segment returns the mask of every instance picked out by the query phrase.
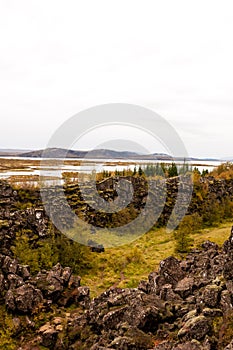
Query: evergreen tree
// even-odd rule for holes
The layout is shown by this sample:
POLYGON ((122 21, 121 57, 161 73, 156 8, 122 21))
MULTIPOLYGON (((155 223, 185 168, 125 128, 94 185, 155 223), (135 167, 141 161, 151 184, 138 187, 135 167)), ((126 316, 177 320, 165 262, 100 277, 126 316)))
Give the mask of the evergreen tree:
POLYGON ((142 176, 143 175, 143 171, 141 167, 142 166, 139 166, 138 173, 139 176, 142 176))
POLYGON ((173 177, 178 176, 178 172, 176 164, 174 162, 169 166, 168 171, 168 175, 169 177, 173 177))
POLYGON ((193 241, 193 240, 190 235, 201 227, 202 222, 201 217, 197 214, 192 214, 194 215, 189 215, 185 216, 179 225, 179 229, 174 232, 174 237, 176 242, 175 247, 175 252, 182 254, 189 252, 191 247, 192 247, 193 241))

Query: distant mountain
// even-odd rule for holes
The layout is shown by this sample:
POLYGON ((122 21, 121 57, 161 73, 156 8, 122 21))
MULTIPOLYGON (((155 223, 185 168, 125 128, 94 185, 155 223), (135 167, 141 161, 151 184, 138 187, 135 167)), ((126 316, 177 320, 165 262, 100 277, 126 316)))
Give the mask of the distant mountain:
MULTIPOLYGON (((95 149, 90 151, 74 150, 68 150, 61 148, 47 148, 49 149, 41 150, 28 151, 22 150, 0 150, 0 157, 9 156, 37 158, 74 158, 79 159, 83 158, 90 159, 120 159, 143 160, 147 160, 174 161, 183 161, 185 157, 178 157, 174 158, 168 154, 162 153, 145 154, 145 155, 134 152, 126 151, 118 151, 106 149, 95 149)), ((189 161, 220 161, 219 159, 207 158, 201 159, 199 158, 189 157, 184 160, 189 161)))
POLYGON ((127 159, 133 157, 139 157, 138 153, 133 152, 123 151, 117 151, 105 149, 97 149, 89 151, 72 150, 68 150, 60 148, 48 148, 50 149, 34 151, 19 154, 19 156, 26 157, 32 157, 41 158, 42 156, 45 158, 76 158, 99 159, 116 159, 118 158, 123 159, 127 159))
POLYGON ((44 157, 45 158, 75 158, 98 159, 121 159, 144 160, 171 160, 173 159, 170 155, 162 153, 158 153, 143 155, 135 152, 125 151, 118 151, 106 149, 96 149, 89 151, 72 150, 68 150, 60 148, 49 148, 45 150, 32 151, 20 154, 17 156, 27 157, 40 158, 44 157))
POLYGON ((68 150, 60 148, 47 148, 49 149, 32 151, 28 152, 19 154, 18 156, 22 157, 43 158, 84 158, 87 152, 85 151, 78 151, 68 150))
POLYGON ((96 149, 88 152, 88 153, 86 156, 86 158, 91 158, 118 159, 129 159, 142 156, 137 153, 128 151, 118 151, 106 149, 96 149))

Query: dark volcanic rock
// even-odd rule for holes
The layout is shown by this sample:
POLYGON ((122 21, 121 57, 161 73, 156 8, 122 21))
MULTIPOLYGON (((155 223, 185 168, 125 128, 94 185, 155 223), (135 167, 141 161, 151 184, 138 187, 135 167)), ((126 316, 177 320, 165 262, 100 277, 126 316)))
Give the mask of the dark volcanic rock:
POLYGON ((22 286, 15 289, 11 289, 7 292, 5 300, 7 306, 9 310, 14 311, 25 313, 31 312, 33 310, 43 301, 43 297, 41 291, 33 286, 29 284, 27 284, 22 286))
POLYGON ((56 302, 60 301, 60 305, 66 305, 70 299, 70 304, 74 303, 86 306, 89 302, 89 288, 80 286, 80 276, 73 276, 70 267, 62 268, 60 264, 55 265, 49 272, 45 270, 40 272, 33 278, 30 274, 29 266, 19 264, 17 260, 0 254, 0 296, 4 297, 7 308, 12 311, 22 313, 29 313, 44 303, 47 305, 51 302, 56 302), (68 299, 67 303, 62 304, 62 300, 68 299))
POLYGON ((228 240, 224 243, 223 248, 224 253, 225 253, 230 257, 232 258, 233 256, 233 227, 232 227, 230 236, 228 240))
POLYGON ((44 346, 45 347, 54 349, 55 348, 55 344, 57 340, 58 335, 58 331, 56 331, 54 327, 49 324, 46 324, 40 328, 38 333, 39 333, 41 337, 40 344, 44 346))
MULTIPOLYGON (((1 205, 0 214, 1 225, 0 232, 0 296, 2 301, 13 315, 12 320, 14 336, 22 350, 45 348, 54 349, 92 349, 122 349, 193 350, 229 350, 233 348, 231 340, 233 336, 232 326, 233 308, 233 228, 229 237, 222 249, 212 242, 207 241, 202 244, 202 249, 195 249, 188 254, 183 262, 171 256, 161 262, 158 270, 151 273, 146 281, 141 281, 138 288, 112 288, 91 300, 89 288, 81 285, 81 277, 73 275, 71 269, 57 264, 50 271, 42 270, 35 276, 31 275, 29 267, 21 264, 14 258, 9 248, 14 240, 16 231, 26 228, 28 237, 37 241, 46 237, 48 220, 42 208, 29 208, 12 212, 11 208, 17 200, 17 194, 6 184, 0 182, 1 205), (25 326, 35 330, 35 334, 24 335, 25 326), (49 314, 43 326, 42 321, 48 310, 49 314)), ((220 199, 225 195, 225 189, 233 195, 233 183, 220 182, 213 180, 213 185, 208 181, 209 191, 220 199)), ((140 189, 140 181, 136 179, 133 186, 140 192, 140 200, 135 198, 135 208, 139 210, 147 191, 145 183, 140 189)), ((109 183, 108 193, 102 193, 103 198, 111 200, 115 198, 116 184, 112 179, 109 183)), ((168 188, 175 200, 178 178, 168 181, 168 188)), ((57 198, 51 208, 52 214, 56 216, 56 208, 60 202, 57 198)), ((173 206, 167 204, 166 211, 162 216, 162 222, 173 206)), ((64 212, 64 225, 72 224, 72 217, 68 223, 64 212)), ((103 192, 106 188, 106 183, 102 182, 99 187, 103 192)), ((85 207, 84 214, 88 216, 89 209, 85 207)), ((66 189, 71 194, 75 187, 66 189)), ((93 240, 89 246, 96 248, 93 240)), ((98 216, 92 216, 92 220, 98 220, 98 216)))
POLYGON ((63 292, 61 296, 57 301, 58 305, 63 306, 69 306, 73 304, 80 305, 84 307, 84 308, 87 307, 90 301, 90 295, 89 297, 90 291, 88 287, 81 287, 82 286, 73 289, 69 289, 63 292))
POLYGON ((71 276, 71 270, 72 269, 68 268, 63 269, 59 263, 53 267, 50 271, 41 272, 36 276, 35 281, 36 284, 38 288, 42 291, 45 298, 51 299, 54 301, 58 300, 58 299, 63 291, 65 286, 67 285, 71 276))
POLYGON ((70 314, 67 320, 62 317, 52 319, 40 328, 37 336, 30 344, 35 344, 52 349, 113 349, 202 350, 213 350, 232 349, 232 344, 222 346, 222 337, 225 327, 232 327, 226 325, 226 319, 230 319, 229 315, 233 315, 233 281, 231 273, 231 236, 224 246, 224 251, 207 241, 203 246, 203 250, 193 250, 183 262, 171 257, 162 261, 158 271, 150 274, 147 281, 141 281, 138 288, 112 288, 90 301, 89 288, 80 285, 80 277, 73 276, 70 267, 63 268, 59 263, 49 271, 42 271, 34 277, 30 277, 30 272, 27 266, 20 265, 16 260, 8 256, 0 255, 0 259, 2 268, 0 272, 0 290, 5 299, 6 307, 15 313, 23 314, 33 312, 42 306, 46 307, 52 303, 56 303, 57 307, 77 307, 78 313, 70 314))
POLYGON ((91 349, 129 349, 186 350, 218 350, 222 349, 217 340, 216 336, 224 326, 224 316, 232 312, 232 302, 233 282, 229 279, 230 275, 226 273, 225 261, 230 259, 228 254, 229 250, 222 252, 218 246, 207 241, 203 246, 204 250, 194 250, 188 255, 186 260, 181 262, 173 257, 163 260, 160 264, 159 270, 150 274, 148 282, 140 281, 139 288, 129 289, 110 289, 91 301, 85 313, 77 319, 71 322, 71 328, 75 328, 79 323, 84 331, 88 326, 91 333, 89 340, 93 338, 93 343, 88 343, 91 349), (137 343, 136 336, 129 335, 129 329, 136 331, 142 341, 137 343), (151 341, 157 344, 152 348, 151 341))
POLYGON ((192 277, 185 277, 177 283, 176 288, 173 290, 177 293, 183 298, 187 297, 188 296, 192 293, 192 291, 194 284, 194 278, 192 277))
POLYGON ((177 282, 181 280, 185 275, 180 265, 180 262, 175 258, 171 256, 164 260, 160 262, 159 273, 160 276, 163 277, 166 282, 172 284, 174 287, 177 283, 177 282))
POLYGON ((220 287, 215 284, 211 285, 205 286, 202 296, 203 305, 204 304, 209 307, 215 307, 219 304, 221 292, 221 287, 220 287))
POLYGON ((180 338, 189 339, 194 339, 192 338, 199 340, 203 339, 206 334, 210 331, 210 325, 208 319, 204 316, 198 316, 190 319, 186 322, 180 330, 178 334, 179 339, 180 338))

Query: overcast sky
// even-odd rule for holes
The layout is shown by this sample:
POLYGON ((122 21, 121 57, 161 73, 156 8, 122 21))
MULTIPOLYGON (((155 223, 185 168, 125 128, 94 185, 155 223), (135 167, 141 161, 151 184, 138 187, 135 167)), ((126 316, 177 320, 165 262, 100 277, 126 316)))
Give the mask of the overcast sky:
MULTIPOLYGON (((1 135, 0 148, 14 148, 33 149, 45 147, 50 137, 57 128, 71 116, 86 108, 105 103, 120 102, 137 104, 154 110, 171 123, 183 140, 190 156, 213 157, 233 156, 232 143, 233 121, 233 1, 206 1, 153 0, 149 1, 125 0, 112 1, 46 0, 33 1, 29 0, 0 0, 0 93, 1 135)), ((81 146, 86 149, 93 144, 86 139, 81 146)))

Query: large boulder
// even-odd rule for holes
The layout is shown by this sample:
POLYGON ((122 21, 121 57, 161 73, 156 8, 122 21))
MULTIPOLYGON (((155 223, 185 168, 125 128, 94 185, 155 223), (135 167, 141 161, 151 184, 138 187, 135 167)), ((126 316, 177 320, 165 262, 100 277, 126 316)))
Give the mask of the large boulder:
POLYGON ((173 290, 177 293, 183 298, 185 298, 191 294, 193 289, 194 283, 194 278, 192 277, 186 277, 177 282, 176 288, 173 290))
POLYGON ((228 257, 225 261, 223 269, 223 275, 226 280, 233 280, 233 259, 232 261, 233 256, 232 254, 232 258, 230 257, 228 257))
POLYGON ((212 308, 216 307, 219 303, 220 301, 221 291, 221 287, 218 286, 214 284, 210 285, 207 285, 204 289, 201 297, 203 304, 204 304, 208 307, 212 307, 212 308))
POLYGON ((48 348, 53 349, 55 346, 57 340, 58 334, 58 332, 52 324, 51 326, 48 322, 48 324, 43 325, 39 330, 38 332, 40 336, 40 344, 45 347, 48 348))
POLYGON ((34 286, 29 284, 26 284, 22 286, 15 289, 11 289, 6 293, 5 302, 8 309, 12 311, 17 311, 21 313, 28 313, 32 311, 39 306, 40 302, 41 304, 43 300, 43 298, 42 294, 40 290, 35 288, 34 286))
POLYGON ((71 305, 74 304, 83 306, 84 308, 88 307, 90 300, 90 290, 88 287, 84 286, 81 286, 73 289, 69 289, 63 292, 57 302, 59 306, 66 306, 66 307, 71 305))
POLYGON ((42 292, 45 298, 50 299, 56 302, 59 298, 64 289, 64 287, 68 285, 72 272, 70 268, 65 268, 63 269, 61 265, 58 263, 49 271, 43 271, 38 273, 35 279, 35 282, 37 286, 42 292))
POLYGON ((171 256, 161 261, 160 264, 159 268, 158 273, 154 273, 150 274, 149 279, 149 290, 159 295, 161 290, 164 285, 169 284, 174 288, 177 285, 178 281, 182 280, 185 276, 185 273, 182 268, 180 264, 179 260, 178 260, 172 256, 171 256))
POLYGON ((179 331, 178 333, 178 337, 187 340, 195 339, 200 340, 204 338, 206 334, 210 331, 211 327, 210 326, 209 321, 206 317, 202 316, 197 316, 188 320, 179 331))

